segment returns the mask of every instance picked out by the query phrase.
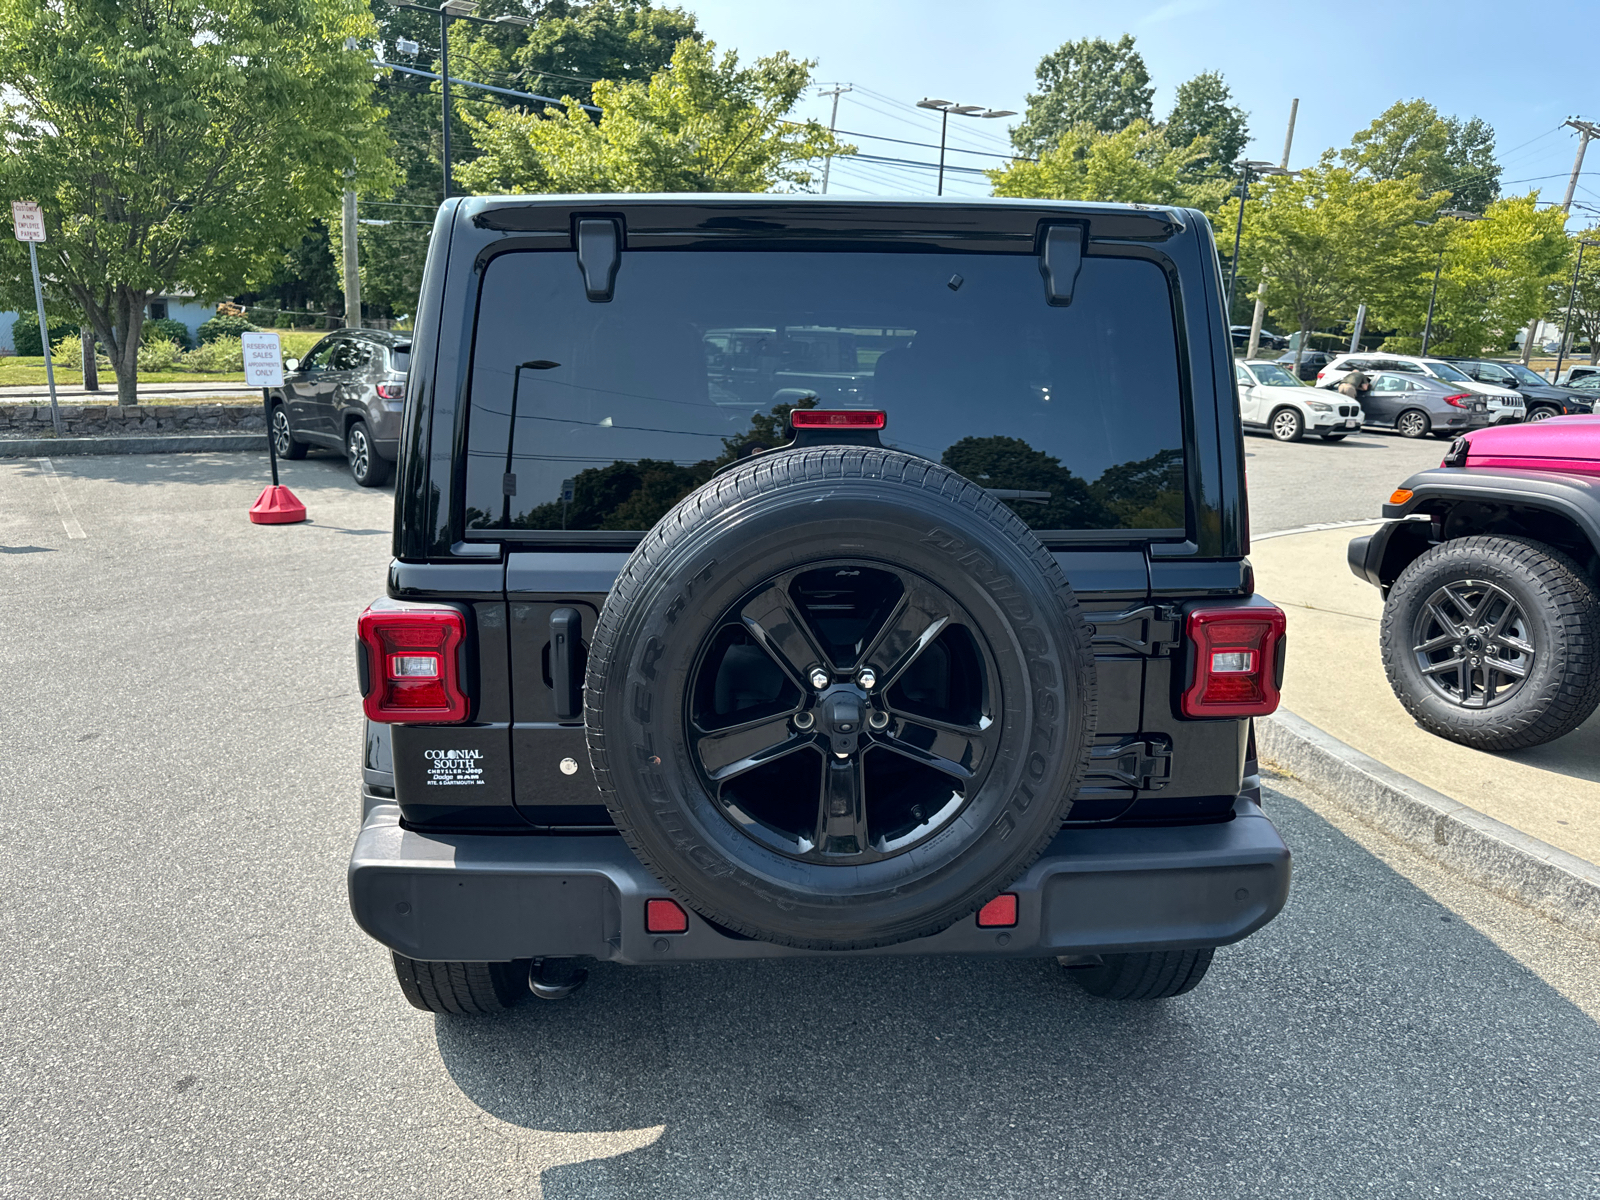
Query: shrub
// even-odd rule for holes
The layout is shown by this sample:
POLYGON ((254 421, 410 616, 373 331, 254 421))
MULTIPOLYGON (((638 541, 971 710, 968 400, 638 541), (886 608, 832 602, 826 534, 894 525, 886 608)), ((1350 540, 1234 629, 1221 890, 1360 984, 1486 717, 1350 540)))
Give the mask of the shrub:
POLYGON ((188 327, 182 322, 169 318, 147 320, 143 323, 141 334, 141 342, 146 343, 164 340, 174 342, 180 350, 187 350, 191 344, 188 327))
POLYGON ((180 349, 177 343, 171 340, 157 338, 144 341, 138 349, 137 358, 138 370, 144 372, 168 371, 176 364, 180 349))
POLYGON ((218 337, 178 356, 177 365, 182 369, 210 373, 239 372, 243 370, 242 344, 238 337, 218 337))
POLYGON ((202 346, 220 338, 228 338, 237 339, 243 333, 257 331, 257 326, 244 316, 219 313, 200 325, 197 332, 198 341, 202 346))
POLYGON ((296 319, 294 314, 289 312, 281 312, 276 315, 275 327, 281 329, 293 329, 296 325, 296 319))
MULTIPOLYGON (((43 350, 36 317, 31 313, 20 313, 12 328, 14 352, 19 356, 42 356, 43 350)), ((61 339, 78 334, 78 325, 63 323, 49 326, 50 341, 54 355, 54 348, 61 339)))

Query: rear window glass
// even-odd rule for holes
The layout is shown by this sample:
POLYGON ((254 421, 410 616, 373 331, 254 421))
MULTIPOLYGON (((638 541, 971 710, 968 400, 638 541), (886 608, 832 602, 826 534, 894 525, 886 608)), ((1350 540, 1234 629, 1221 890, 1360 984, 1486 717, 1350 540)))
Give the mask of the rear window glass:
POLYGON ((409 371, 411 347, 410 343, 389 348, 389 356, 390 364, 393 370, 400 373, 405 373, 409 371))
POLYGON ((610 303, 589 303, 571 252, 514 252, 491 260, 482 284, 472 370, 465 522, 469 531, 643 531, 725 463, 787 442, 786 415, 792 406, 886 410, 883 444, 947 465, 988 489, 1037 530, 1184 529, 1181 398, 1172 302, 1166 275, 1155 263, 1133 258, 1085 257, 1071 307, 1048 306, 1036 259, 1028 256, 886 253, 657 251, 624 254, 610 303))

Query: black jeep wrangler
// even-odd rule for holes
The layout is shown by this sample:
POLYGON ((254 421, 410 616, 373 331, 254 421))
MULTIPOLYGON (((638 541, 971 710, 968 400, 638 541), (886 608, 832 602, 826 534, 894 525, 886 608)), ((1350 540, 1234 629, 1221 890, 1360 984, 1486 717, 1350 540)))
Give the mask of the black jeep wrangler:
POLYGON ((1056 956, 1091 993, 1125 999, 1175 996, 1198 984, 1218 948, 1262 928, 1287 901, 1290 853, 1260 807, 1251 718, 1274 711, 1283 669, 1283 613, 1252 594, 1241 435, 1216 254, 1207 220, 1196 211, 1033 202, 844 201, 781 195, 453 199, 434 223, 407 385, 388 594, 359 619, 358 662, 367 723, 363 824, 348 871, 355 920, 390 951, 406 999, 431 1012, 478 1012, 573 992, 591 960, 658 966, 699 959, 861 954, 1056 956))

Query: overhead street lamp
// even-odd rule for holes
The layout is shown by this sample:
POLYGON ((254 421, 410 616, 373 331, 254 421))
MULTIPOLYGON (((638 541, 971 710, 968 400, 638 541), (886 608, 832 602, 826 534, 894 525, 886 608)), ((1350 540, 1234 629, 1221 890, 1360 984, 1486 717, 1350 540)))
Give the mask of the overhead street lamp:
POLYGON ((440 77, 442 89, 442 164, 443 198, 447 200, 451 194, 451 152, 450 145, 451 99, 448 47, 448 30, 452 20, 465 20, 488 25, 532 26, 532 18, 507 14, 492 18, 473 16, 478 0, 447 0, 437 9, 401 0, 385 0, 391 7, 427 13, 438 17, 440 32, 440 77))
POLYGON ((1585 247, 1600 246, 1600 242, 1580 238, 1578 255, 1569 292, 1569 302, 1566 313, 1552 382, 1558 380, 1560 376, 1574 308, 1576 288, 1581 271, 1585 247))
MULTIPOLYGON (((1426 356, 1431 340, 1431 329, 1442 263, 1443 245, 1439 249, 1421 345, 1420 354, 1426 356)), ((1481 215, 1467 210, 1450 209, 1438 211, 1437 217, 1448 217, 1465 220, 1479 220, 1484 219, 1481 215)), ((1415 224, 1426 227, 1437 222, 1417 220, 1415 224)))
POLYGON ((1232 304, 1234 296, 1245 204, 1248 199, 1248 186, 1251 172, 1261 176, 1272 175, 1288 175, 1293 173, 1270 162, 1259 160, 1242 160, 1234 165, 1240 169, 1240 181, 1237 188, 1240 199, 1240 205, 1227 291, 1226 322, 1231 328, 1232 318, 1232 304))
POLYGON ((1012 110, 992 110, 980 105, 964 105, 938 98, 925 98, 917 102, 917 107, 942 111, 938 181, 936 194, 942 196, 942 188, 945 165, 945 153, 948 116, 952 114, 987 119, 992 119, 1018 115, 1012 110))

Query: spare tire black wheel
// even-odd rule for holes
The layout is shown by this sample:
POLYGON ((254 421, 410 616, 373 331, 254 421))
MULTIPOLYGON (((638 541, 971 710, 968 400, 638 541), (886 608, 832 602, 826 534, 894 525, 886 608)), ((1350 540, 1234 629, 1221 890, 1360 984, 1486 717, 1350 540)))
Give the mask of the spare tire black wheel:
POLYGON ((648 533, 615 581, 590 644, 585 698, 588 744, 596 778, 616 824, 639 857, 681 900, 724 928, 776 943, 815 949, 849 949, 891 944, 937 933, 978 909, 1018 877, 1056 835, 1088 760, 1095 724, 1095 682, 1089 630, 1058 563, 1017 516, 977 486, 938 464, 895 451, 850 446, 773 452, 737 465, 686 498, 648 533))

